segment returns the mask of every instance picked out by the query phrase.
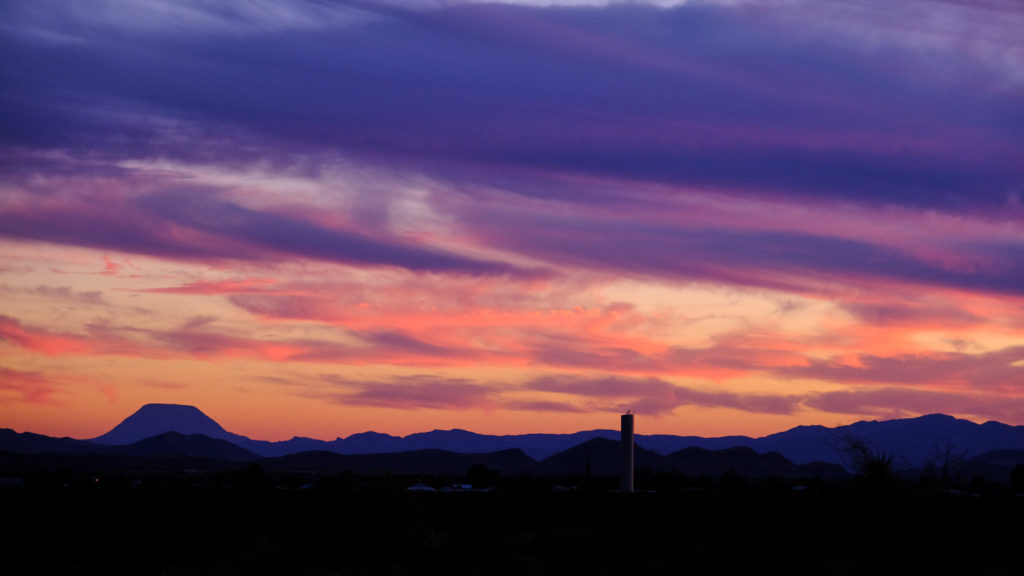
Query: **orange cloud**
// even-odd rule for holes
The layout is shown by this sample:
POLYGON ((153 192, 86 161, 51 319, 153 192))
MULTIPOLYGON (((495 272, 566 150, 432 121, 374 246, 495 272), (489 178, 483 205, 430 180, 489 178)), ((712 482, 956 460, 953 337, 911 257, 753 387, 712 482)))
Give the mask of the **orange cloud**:
POLYGON ((29 372, 0 367, 0 391, 7 393, 13 393, 19 396, 22 401, 37 404, 48 404, 52 402, 51 397, 57 390, 57 386, 38 372, 29 372))

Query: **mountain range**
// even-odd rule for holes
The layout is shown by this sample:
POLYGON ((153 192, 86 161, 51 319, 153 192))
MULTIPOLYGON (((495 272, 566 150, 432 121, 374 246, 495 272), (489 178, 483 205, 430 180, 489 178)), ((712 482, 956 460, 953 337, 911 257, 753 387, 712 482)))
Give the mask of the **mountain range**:
MULTIPOLYGON (((329 441, 298 437, 278 442, 255 440, 226 430, 196 407, 170 404, 147 404, 102 436, 89 440, 50 437, 0 428, 0 450, 20 454, 76 455, 95 454, 123 458, 186 458, 231 462, 261 461, 266 468, 371 471, 463 471, 475 462, 510 473, 534 471, 544 474, 584 473, 615 474, 618 466, 618 430, 594 430, 565 434, 484 435, 457 429, 417 433, 402 437, 369 431, 329 441)), ((738 475, 789 477, 834 477, 845 472, 838 466, 849 465, 850 442, 857 442, 874 452, 889 455, 903 469, 922 468, 943 458, 965 462, 984 453, 996 454, 976 466, 1003 469, 1006 461, 1018 462, 1024 452, 1024 426, 1011 426, 995 422, 980 424, 939 414, 907 419, 862 422, 840 427, 802 426, 760 438, 741 436, 706 438, 694 436, 636 435, 638 468, 713 476, 730 469, 738 475)))
MULTIPOLYGON (((993 450, 1024 450, 1024 426, 1012 426, 993 421, 979 424, 939 413, 915 418, 861 422, 833 428, 821 426, 799 426, 786 431, 758 438, 731 436, 712 438, 666 435, 636 435, 636 443, 642 448, 665 455, 690 447, 712 450, 745 447, 760 453, 778 452, 794 463, 826 462, 847 465, 846 446, 854 438, 875 451, 891 455, 903 467, 921 467, 947 450, 964 459, 993 450)), ((227 441, 263 457, 273 457, 314 450, 350 455, 404 452, 431 449, 462 453, 484 453, 518 448, 539 461, 595 438, 618 440, 618 430, 594 430, 565 434, 486 435, 459 429, 415 433, 403 437, 375 432, 365 432, 329 441, 300 437, 278 442, 255 440, 228 431, 195 407, 169 404, 147 404, 105 434, 90 441, 101 445, 124 445, 170 430, 184 434, 199 434, 227 441)))

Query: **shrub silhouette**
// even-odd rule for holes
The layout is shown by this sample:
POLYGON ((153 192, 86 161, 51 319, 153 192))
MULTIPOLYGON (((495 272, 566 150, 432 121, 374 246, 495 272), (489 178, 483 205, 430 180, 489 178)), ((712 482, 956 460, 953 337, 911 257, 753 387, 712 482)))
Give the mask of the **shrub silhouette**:
POLYGON ((852 435, 840 437, 839 449, 844 456, 849 469, 854 472, 861 481, 870 486, 878 488, 893 485, 898 480, 899 476, 894 457, 880 450, 872 448, 867 442, 860 438, 852 435))

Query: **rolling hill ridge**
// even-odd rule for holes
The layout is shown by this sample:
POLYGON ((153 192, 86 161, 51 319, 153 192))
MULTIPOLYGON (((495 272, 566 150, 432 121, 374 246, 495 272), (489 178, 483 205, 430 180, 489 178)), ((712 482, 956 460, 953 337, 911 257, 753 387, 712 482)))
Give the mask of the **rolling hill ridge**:
MULTIPOLYGON (((87 441, 0 429, 0 450, 21 454, 101 454, 125 457, 194 457, 239 462, 267 459, 267 466, 288 466, 300 462, 321 462, 325 469, 350 468, 354 470, 405 469, 399 457, 387 458, 386 454, 434 454, 438 458, 449 458, 448 454, 475 455, 503 453, 520 455, 499 467, 516 471, 531 467, 521 458, 537 464, 539 473, 580 473, 589 465, 594 473, 607 474, 616 467, 619 432, 614 430, 594 430, 565 434, 486 435, 458 429, 423 432, 401 437, 369 431, 330 441, 298 437, 279 442, 256 440, 228 431, 193 405, 147 404, 103 435, 87 441), (316 453, 320 456, 303 456, 304 461, 289 455, 316 453)), ((1024 451, 1024 426, 1010 426, 993 421, 981 424, 937 414, 908 419, 862 422, 840 427, 802 426, 760 438, 733 436, 717 438, 665 435, 637 435, 637 466, 665 470, 688 470, 715 476, 727 468, 739 473, 791 477, 809 473, 802 465, 848 465, 843 443, 855 438, 875 451, 891 455, 902 469, 922 469, 944 451, 963 461, 995 451, 1024 451)), ((818 471, 830 475, 835 469, 826 466, 818 471)))

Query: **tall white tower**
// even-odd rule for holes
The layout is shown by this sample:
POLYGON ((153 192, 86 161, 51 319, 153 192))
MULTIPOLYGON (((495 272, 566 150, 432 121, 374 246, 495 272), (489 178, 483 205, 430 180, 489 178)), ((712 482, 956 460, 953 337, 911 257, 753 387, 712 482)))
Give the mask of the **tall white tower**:
POLYGON ((625 414, 621 415, 621 490, 624 492, 632 492, 634 488, 634 415, 629 411, 625 414))

